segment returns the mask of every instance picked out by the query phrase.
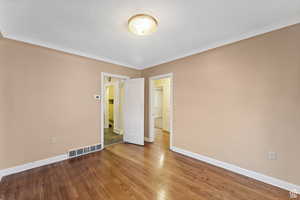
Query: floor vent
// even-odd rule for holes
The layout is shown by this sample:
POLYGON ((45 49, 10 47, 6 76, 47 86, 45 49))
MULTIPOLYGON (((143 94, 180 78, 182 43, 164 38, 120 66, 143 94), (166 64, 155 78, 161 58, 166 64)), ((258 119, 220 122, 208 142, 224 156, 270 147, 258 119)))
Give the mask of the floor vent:
POLYGON ((94 145, 83 147, 76 149, 69 150, 68 153, 69 158, 77 157, 83 155, 94 152, 101 150, 101 144, 98 144, 94 145))
POLYGON ((298 194, 296 188, 294 191, 290 191, 289 195, 290 197, 290 199, 297 199, 298 198, 298 194))

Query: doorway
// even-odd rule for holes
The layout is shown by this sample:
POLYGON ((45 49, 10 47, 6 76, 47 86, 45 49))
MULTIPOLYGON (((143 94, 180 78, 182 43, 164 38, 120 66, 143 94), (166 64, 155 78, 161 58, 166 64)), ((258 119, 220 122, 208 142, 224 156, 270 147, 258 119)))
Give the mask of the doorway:
POLYGON ((166 74, 164 75, 155 76, 149 78, 149 138, 147 138, 148 141, 153 142, 162 138, 168 138, 169 144, 169 148, 172 149, 172 142, 173 108, 173 74, 166 74))
POLYGON ((101 116, 101 125, 100 123, 101 131, 100 135, 102 148, 110 145, 124 142, 139 145, 144 145, 144 78, 135 78, 131 79, 126 76, 111 74, 102 72, 101 77, 101 116))
POLYGON ((103 98, 104 102, 104 146, 110 145, 123 142, 124 126, 124 109, 123 111, 124 103, 124 81, 127 79, 124 77, 119 77, 108 75, 104 76, 104 94, 103 98))

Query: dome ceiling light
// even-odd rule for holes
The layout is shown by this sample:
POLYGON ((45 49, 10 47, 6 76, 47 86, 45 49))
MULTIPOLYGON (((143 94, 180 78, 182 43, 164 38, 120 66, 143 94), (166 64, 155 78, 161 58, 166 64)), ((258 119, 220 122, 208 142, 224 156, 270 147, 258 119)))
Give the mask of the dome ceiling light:
POLYGON ((158 21, 153 17, 149 15, 145 14, 139 14, 132 16, 128 21, 128 25, 129 31, 137 35, 142 35, 140 36, 147 35, 148 35, 156 31, 158 26, 158 21))

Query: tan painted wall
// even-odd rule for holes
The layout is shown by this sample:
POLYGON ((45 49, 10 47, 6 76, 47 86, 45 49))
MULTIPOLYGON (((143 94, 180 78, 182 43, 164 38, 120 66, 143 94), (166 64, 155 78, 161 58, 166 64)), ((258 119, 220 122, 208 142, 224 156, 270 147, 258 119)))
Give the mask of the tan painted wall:
MULTIPOLYGON (((156 75, 174 72, 174 142, 175 146, 205 155, 249 169, 282 179, 300 185, 300 161, 299 157, 300 123, 300 25, 294 26, 220 48, 141 71, 120 67, 115 65, 84 58, 5 39, 0 40, 0 167, 1 169, 61 154, 72 148, 96 143, 100 141, 99 135, 100 129, 99 104, 93 98, 93 94, 100 94, 101 71, 135 77, 156 75), (267 161, 267 151, 277 151, 279 157, 277 161, 267 161), (57 143, 51 144, 51 137, 57 137, 57 143)), ((148 120, 148 106, 146 101, 146 120, 148 120)), ((149 125, 146 123, 146 133, 149 125)))
MULTIPOLYGON (((300 185, 300 150, 299 146, 300 136, 300 24, 294 26, 229 45, 165 64, 144 70, 142 75, 146 77, 174 72, 174 146, 230 163, 288 181, 300 185), (270 151, 278 152, 278 161, 269 161, 266 154, 270 151)), ((145 131, 148 132, 148 124, 146 123, 145 131)), ((148 121, 148 113, 144 114, 148 121)), ((148 111, 148 105, 144 107, 148 111)))
POLYGON ((65 153, 69 149, 97 143, 100 142, 100 104, 93 99, 93 94, 100 94, 101 72, 106 72, 131 76, 132 77, 140 77, 141 72, 139 71, 64 53, 18 42, 5 39, 1 39, 0 44, 0 158, 0 169, 1 169, 65 153), (53 145, 51 141, 52 136, 56 138, 57 142, 53 145))

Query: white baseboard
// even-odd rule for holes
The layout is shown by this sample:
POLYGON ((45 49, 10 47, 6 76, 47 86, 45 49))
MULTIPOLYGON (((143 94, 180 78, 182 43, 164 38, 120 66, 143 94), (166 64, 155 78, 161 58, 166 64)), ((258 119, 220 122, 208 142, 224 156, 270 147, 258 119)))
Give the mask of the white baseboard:
POLYGON ((216 160, 212 158, 195 153, 176 147, 173 146, 171 150, 189 157, 202 161, 221 168, 249 177, 260 181, 280 188, 300 194, 300 186, 275 178, 259 173, 245 169, 242 168, 235 165, 216 160))
POLYGON ((119 134, 119 135, 123 135, 123 130, 121 129, 114 129, 113 132, 119 134))
POLYGON ((46 159, 36 161, 32 162, 17 166, 1 170, 0 171, 0 180, 1 182, 2 177, 13 174, 17 173, 31 169, 47 165, 58 162, 68 159, 68 158, 67 154, 63 154, 61 155, 60 155, 46 159))
POLYGON ((148 137, 144 137, 144 141, 149 142, 154 142, 154 140, 148 137))
MULTIPOLYGON (((195 153, 173 146, 171 149, 173 151, 195 159, 211 164, 215 166, 220 167, 233 172, 252 178, 268 184, 273 185, 280 188, 300 194, 300 186, 275 178, 259 173, 250 170, 244 169, 232 164, 227 163, 205 156, 195 153)), ((35 168, 43 166, 62 161, 68 159, 67 154, 64 154, 46 159, 41 160, 32 162, 6 169, 0 170, 0 182, 2 177, 35 168)), ((153 142, 149 137, 145 137, 145 142, 153 142)))

